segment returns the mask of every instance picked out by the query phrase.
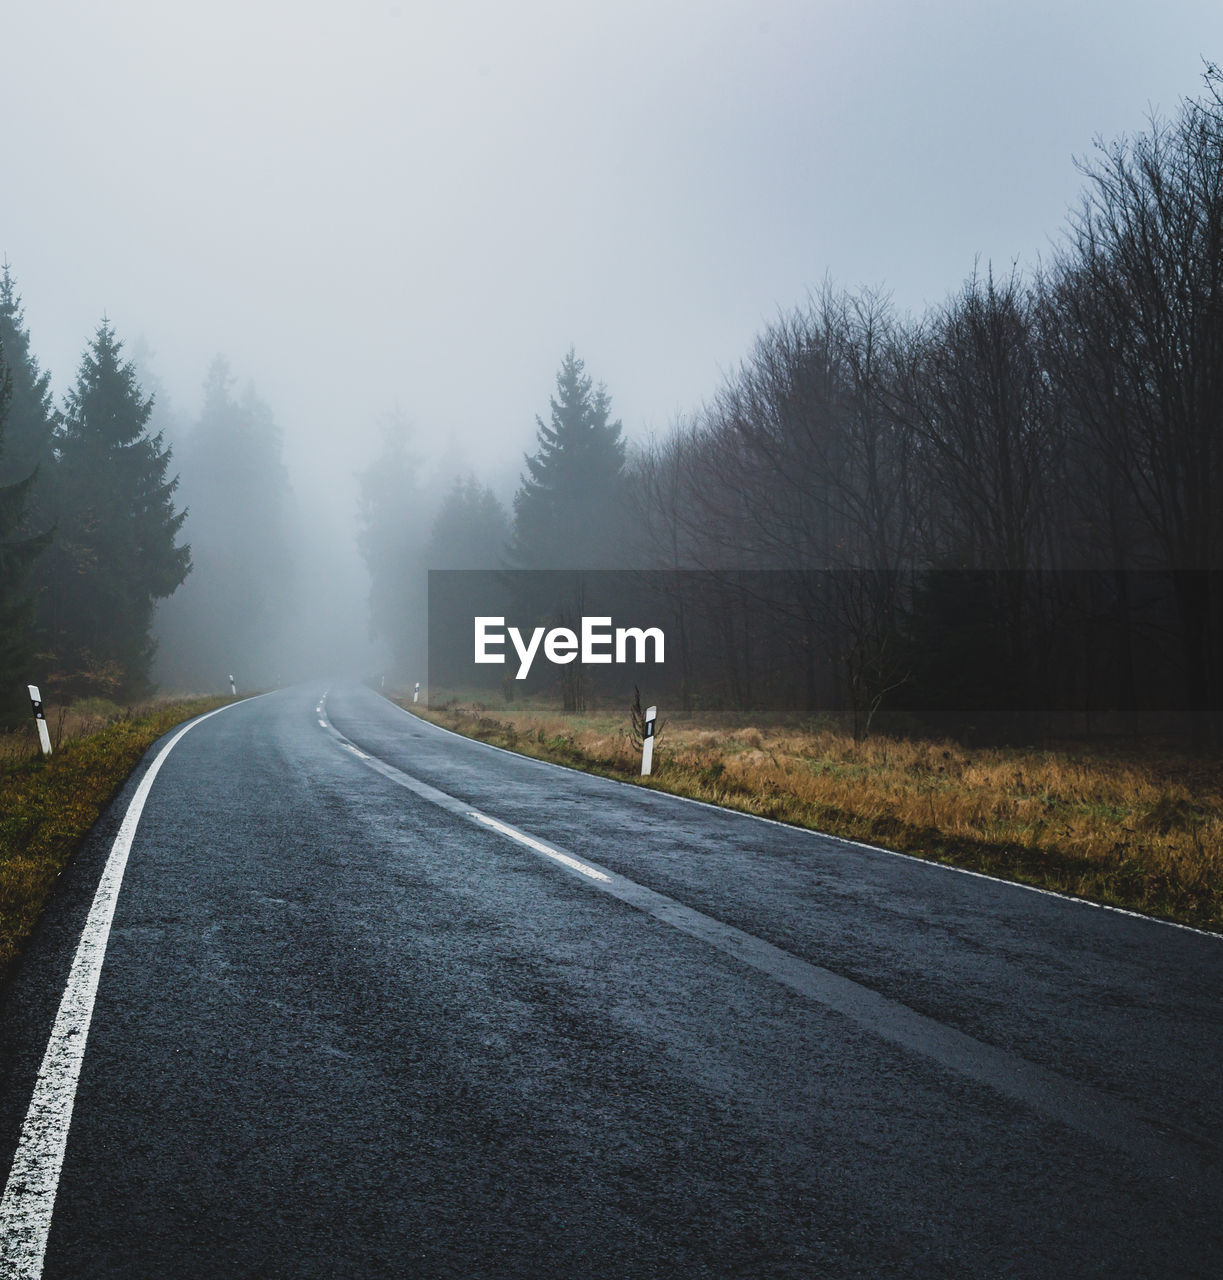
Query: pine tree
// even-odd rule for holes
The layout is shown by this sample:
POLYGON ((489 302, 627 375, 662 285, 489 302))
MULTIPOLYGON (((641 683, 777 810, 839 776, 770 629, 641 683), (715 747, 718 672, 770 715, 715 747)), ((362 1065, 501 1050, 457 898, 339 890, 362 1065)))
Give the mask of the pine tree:
POLYGON ((420 463, 408 446, 408 423, 396 412, 385 422, 381 455, 359 474, 358 545, 370 576, 370 633, 386 642, 396 673, 405 677, 423 669, 426 651, 427 578, 422 554, 429 535, 430 513, 428 500, 416 478, 420 463))
POLYGON ((16 291, 9 264, 5 262, 0 270, 0 342, 10 378, 10 394, 4 452, 0 459, 0 486, 33 477, 28 494, 23 526, 26 530, 41 530, 48 524, 49 496, 54 465, 55 438, 59 417, 53 406, 49 374, 40 370, 37 359, 32 355, 20 297, 16 291))
POLYGON ((557 376, 557 395, 550 398, 551 416, 549 425, 537 417, 537 452, 525 458, 527 470, 514 500, 515 519, 512 558, 522 568, 592 568, 613 566, 616 560, 616 541, 625 453, 621 422, 610 420, 611 400, 602 384, 596 388, 571 347, 557 376))
POLYGON ((177 477, 166 479, 171 455, 161 435, 146 432, 153 405, 140 388, 132 364, 121 359, 122 345, 105 319, 85 353, 64 414, 55 488, 56 542, 50 555, 51 571, 43 605, 44 619, 59 666, 58 680, 68 688, 87 689, 127 698, 146 692, 154 645, 150 633, 155 600, 170 596, 190 571, 190 548, 175 543, 186 514, 174 511, 177 477))
MULTIPOLYGON (((33 562, 46 546, 48 536, 20 537, 33 477, 29 476, 14 483, 0 485, 0 711, 6 711, 24 701, 24 685, 33 678, 30 668, 31 628, 33 613, 29 582, 33 562)), ((7 438, 8 411, 11 400, 12 379, 5 363, 6 350, 0 341, 0 462, 3 462, 7 438)))
POLYGON ((238 396, 226 361, 218 355, 208 370, 200 419, 175 454, 183 466, 183 493, 190 511, 183 531, 189 536, 193 566, 189 582, 158 610, 155 630, 164 643, 158 656, 157 673, 177 687, 223 688, 227 673, 233 670, 244 687, 269 686, 285 669, 295 565, 290 549, 291 494, 282 456, 281 433, 268 407, 250 385, 238 396))
POLYGON ((433 524, 431 535, 423 556, 428 569, 497 569, 502 564, 510 534, 510 527, 505 509, 492 490, 479 484, 472 475, 457 480, 444 499, 433 524))

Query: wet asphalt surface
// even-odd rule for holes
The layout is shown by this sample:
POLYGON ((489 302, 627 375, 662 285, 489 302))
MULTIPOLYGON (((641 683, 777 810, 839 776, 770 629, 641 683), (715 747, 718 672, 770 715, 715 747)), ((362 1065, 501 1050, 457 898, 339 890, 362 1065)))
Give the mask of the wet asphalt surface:
MULTIPOLYGON (((987 881, 532 762, 445 734, 356 685, 330 689, 319 725, 320 684, 254 699, 201 723, 176 746, 157 778, 133 845, 102 974, 46 1256, 45 1277, 757 1277, 1216 1276, 1223 1270, 1223 941, 987 881), (549 860, 394 783, 344 746, 337 733, 369 755, 494 817, 847 979, 1042 1074, 1050 1105, 1026 1103, 947 1053, 920 1053, 613 897, 549 860), (1098 1101, 1105 1133, 1058 1119, 1059 1086, 1098 1101)), ((74 862, 4 999, 0 1039, 0 1160, 6 1172, 83 918, 137 774, 74 862)))

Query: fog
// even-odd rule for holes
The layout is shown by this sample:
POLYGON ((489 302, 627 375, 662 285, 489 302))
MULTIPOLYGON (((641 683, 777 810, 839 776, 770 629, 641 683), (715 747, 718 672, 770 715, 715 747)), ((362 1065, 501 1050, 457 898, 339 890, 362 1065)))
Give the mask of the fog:
MULTIPOLYGON (((183 534, 197 543, 196 572, 162 610, 161 679, 185 685, 197 677, 176 660, 210 561, 200 537, 231 519, 185 472, 209 366, 223 354, 239 399, 249 384, 273 421, 286 483, 278 527, 293 554, 275 624, 244 644, 250 685, 339 666, 370 670, 385 660, 367 625, 369 584, 357 546, 358 475, 380 457, 388 421, 400 422, 422 511, 466 470, 508 504, 564 354, 572 346, 608 392, 629 441, 642 440, 713 395, 764 326, 825 281, 883 286, 903 312, 939 303, 980 263, 1033 265, 1049 249, 1082 185, 1073 160, 1199 90, 1204 57, 1222 56, 1223 14, 1216 3, 831 3, 716 0, 591 5, 473 0, 442 5, 217 0, 208 6, 51 1, 7 7, 3 22, 5 147, 0 163, 0 250, 12 265, 34 351, 62 397, 103 314, 136 359, 195 510, 183 534)), ((235 513, 263 500, 234 492, 235 513)))

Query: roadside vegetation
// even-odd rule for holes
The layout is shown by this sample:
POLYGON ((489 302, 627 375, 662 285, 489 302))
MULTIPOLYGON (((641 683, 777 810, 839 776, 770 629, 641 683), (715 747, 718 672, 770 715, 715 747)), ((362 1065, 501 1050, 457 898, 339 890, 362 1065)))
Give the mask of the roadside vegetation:
POLYGON ((632 743, 628 713, 575 715, 527 702, 490 710, 477 702, 455 700, 431 709, 407 701, 402 705, 444 727, 528 755, 1035 886, 1223 932, 1223 759, 1185 753, 1149 740, 1134 748, 1071 742, 1040 749, 1012 747, 969 748, 955 742, 872 737, 860 742, 831 726, 706 713, 666 721, 656 741, 653 776, 639 778, 640 752, 632 743))
POLYGON ((127 708, 93 697, 64 710, 47 712, 54 753, 47 759, 41 755, 32 722, 20 729, 0 733, 0 976, 2 980, 43 911, 56 879, 79 844, 152 743, 175 725, 231 701, 214 698, 151 702, 127 708))

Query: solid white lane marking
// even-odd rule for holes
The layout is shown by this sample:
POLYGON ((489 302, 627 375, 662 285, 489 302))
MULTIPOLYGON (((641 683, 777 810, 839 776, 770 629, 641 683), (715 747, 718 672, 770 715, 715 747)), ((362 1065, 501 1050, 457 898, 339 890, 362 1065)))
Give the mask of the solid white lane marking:
POLYGON ((155 778, 173 748, 195 725, 237 704, 230 704, 187 723, 159 752, 136 789, 111 848, 83 930, 38 1075, 0 1207, 0 1274, 13 1280, 37 1280, 41 1275, 47 1240, 100 975, 117 900, 133 838, 155 778))
POLYGON ((477 811, 469 811, 466 816, 471 818, 593 880, 610 883, 612 878, 603 872, 528 835, 508 825, 477 811))

